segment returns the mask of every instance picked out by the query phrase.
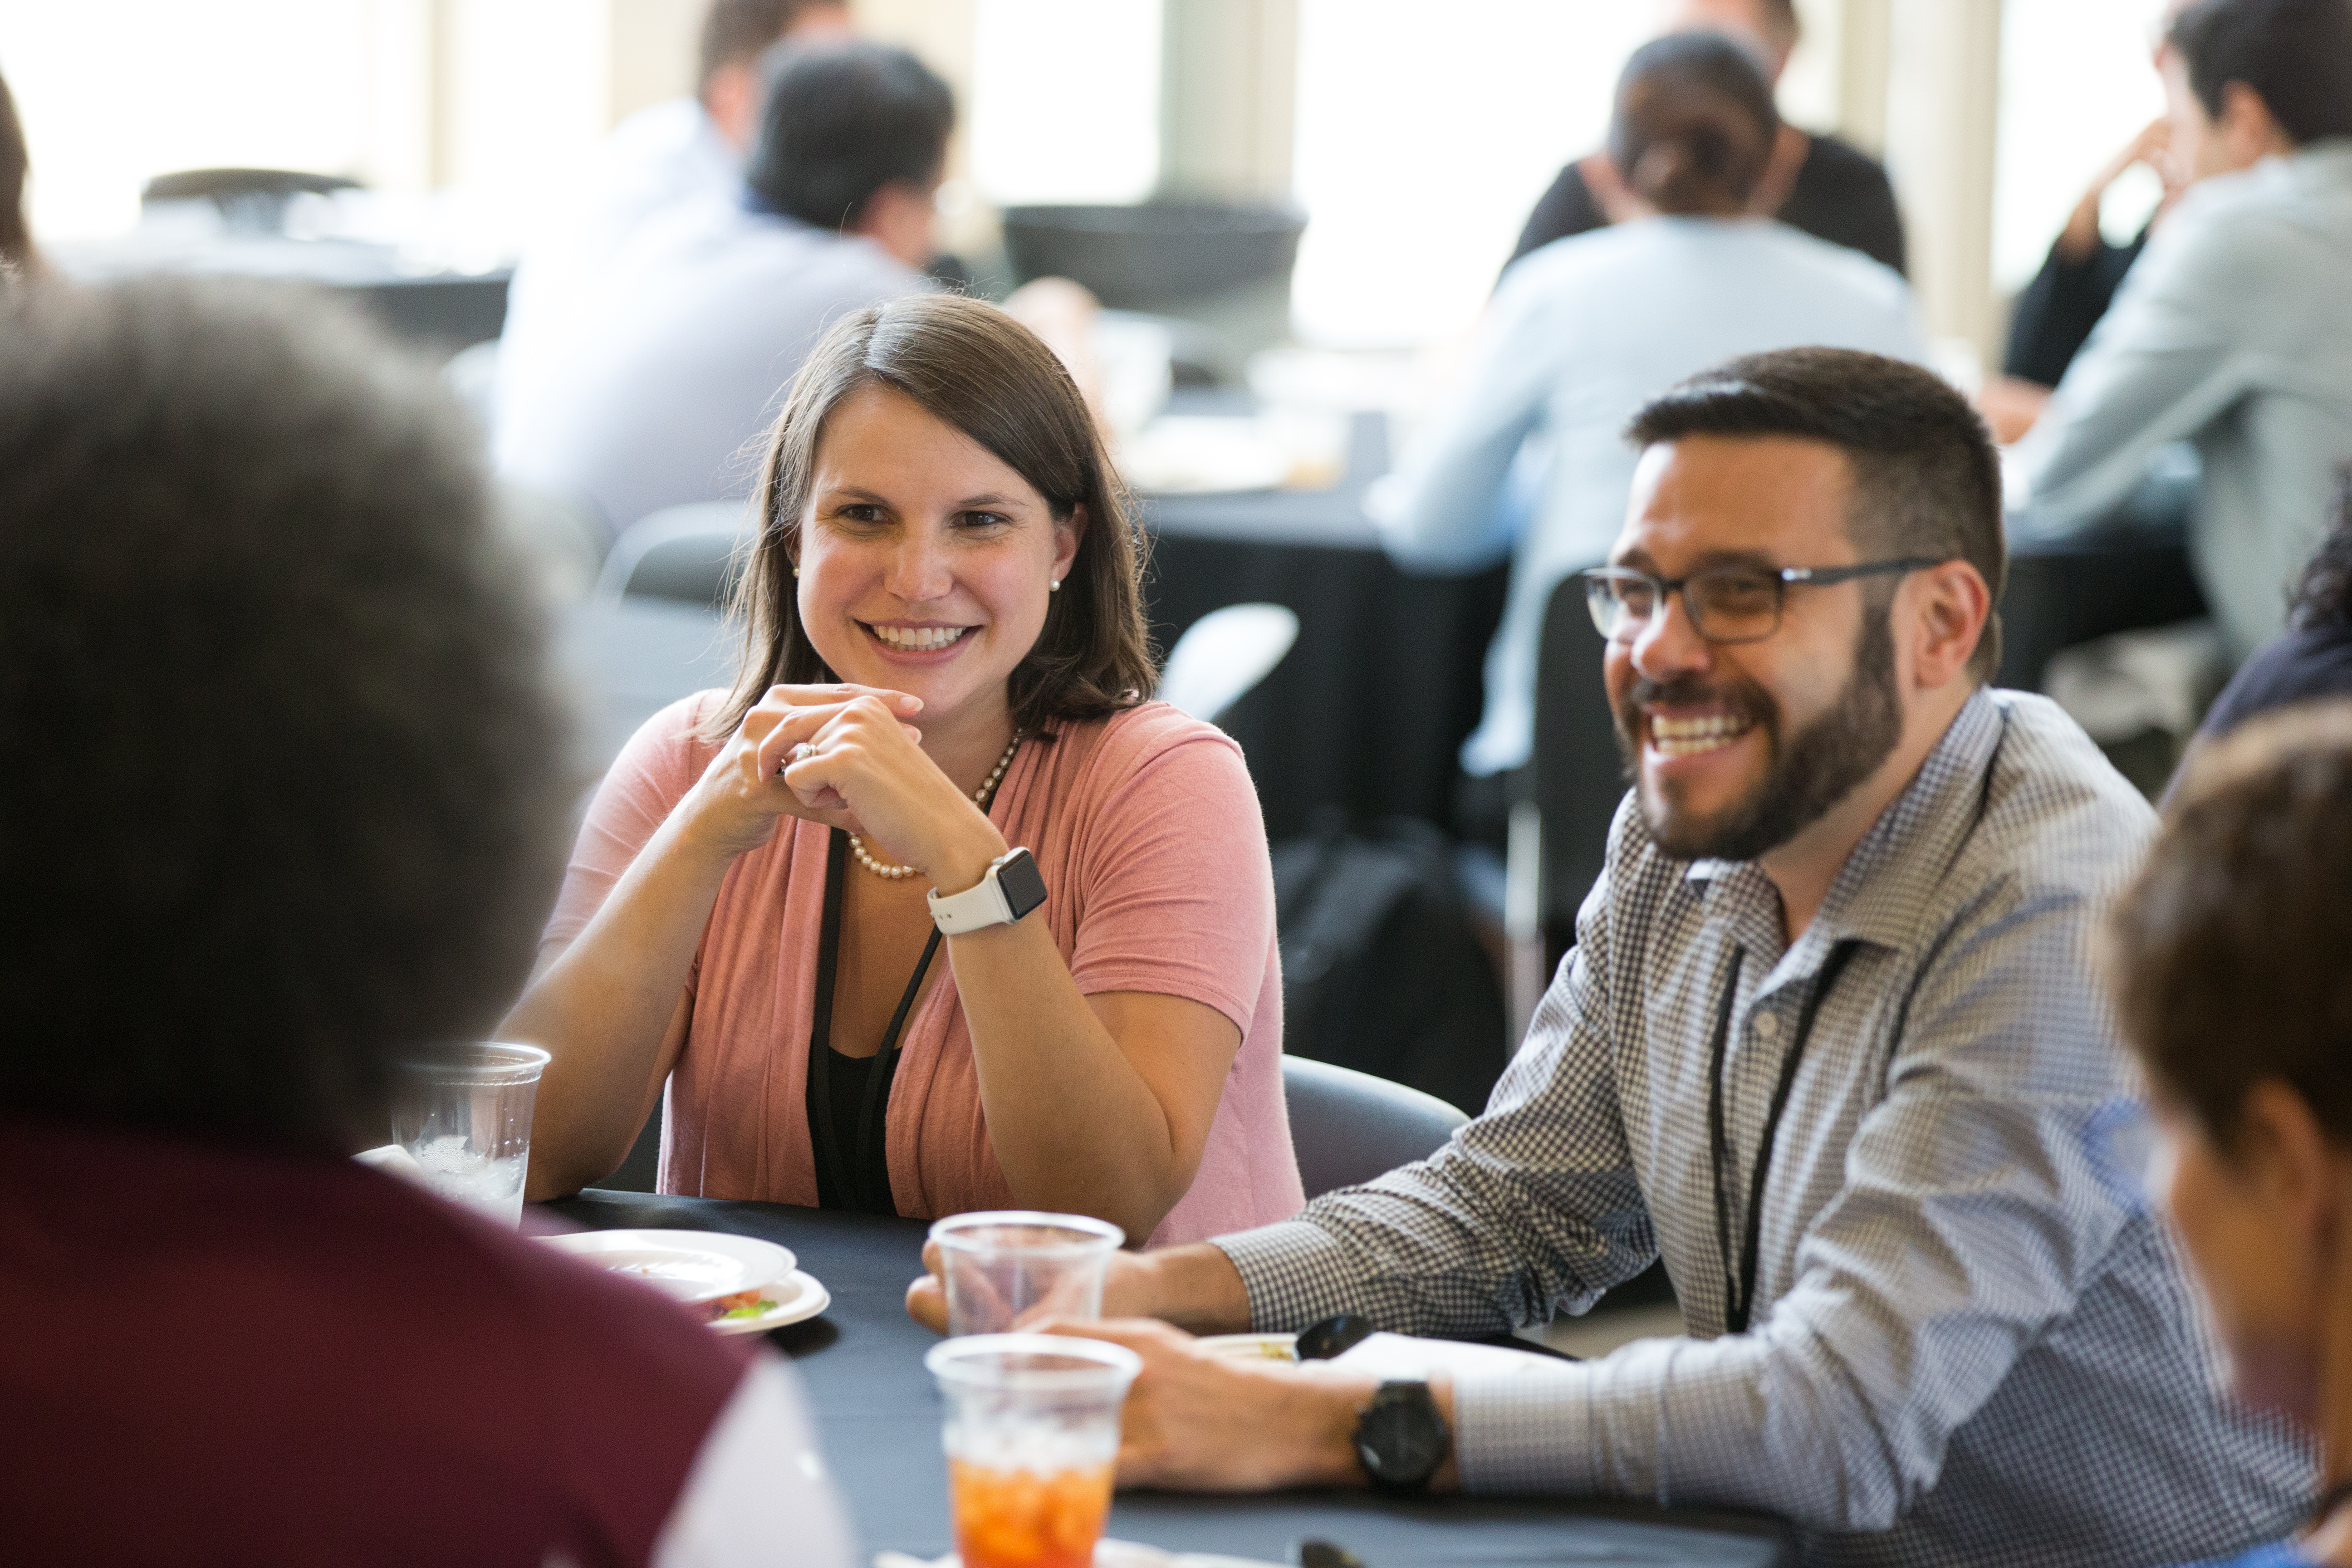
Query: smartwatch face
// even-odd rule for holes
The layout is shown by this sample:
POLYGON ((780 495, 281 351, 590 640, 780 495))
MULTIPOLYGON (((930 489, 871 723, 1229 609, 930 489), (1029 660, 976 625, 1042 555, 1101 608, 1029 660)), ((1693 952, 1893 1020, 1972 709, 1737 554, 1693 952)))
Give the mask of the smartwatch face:
POLYGON ((1033 857, 1024 850, 997 869, 997 883, 1013 920, 1018 921, 1046 901, 1047 890, 1033 857))

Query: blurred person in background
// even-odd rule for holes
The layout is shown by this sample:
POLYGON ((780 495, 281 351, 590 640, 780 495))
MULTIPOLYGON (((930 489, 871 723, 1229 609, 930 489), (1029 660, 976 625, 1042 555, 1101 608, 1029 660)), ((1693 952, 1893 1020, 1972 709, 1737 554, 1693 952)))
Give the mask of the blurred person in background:
MULTIPOLYGON (((2202 467, 2188 522, 2188 558, 2233 663, 2284 629, 2286 592, 2319 539, 2338 466, 2352 458, 2352 0, 2201 0, 2174 21, 2161 61, 2171 111, 2170 154, 2191 186, 2158 228, 2030 433, 2013 450, 2012 542, 2021 550, 2058 547, 2102 529, 2144 481, 2158 449, 2184 439, 2195 446, 2202 467)), ((2020 632, 2053 648, 2127 627, 2093 622, 2088 616, 2020 632)))
POLYGON ((845 0, 711 0, 699 30, 697 92, 648 106, 627 117, 605 138, 574 187, 566 191, 515 267, 499 353, 526 358, 547 350, 539 334, 562 330, 568 293, 592 280, 643 223, 673 204, 700 196, 730 197, 740 188, 746 160, 759 131, 763 56, 782 41, 807 42, 845 37, 852 29, 845 0))
POLYGON ((347 1155, 384 1140, 395 1064, 435 1043, 481 1037, 522 977, 559 869, 573 783, 538 616, 491 530, 478 441, 433 377, 349 317, 251 289, 162 283, 89 290, 37 284, 0 297, 0 881, 18 911, 0 964, 0 1483, 6 1553, 27 1563, 852 1564, 855 1553, 786 1367, 715 1335, 659 1294, 589 1268, 347 1155))
POLYGON ((2340 474, 2332 523, 2297 587, 2290 607, 2288 630, 2248 658, 2205 714, 2200 735, 2206 740, 2216 738, 2265 710, 2327 696, 2352 696, 2352 468, 2340 474))
POLYGON ((833 321, 861 308, 931 287, 919 269, 933 252, 934 205, 955 111, 948 86, 905 49, 850 41, 794 48, 772 58, 759 140, 744 179, 730 192, 677 202, 641 225, 594 278, 572 293, 530 355, 501 355, 493 438, 503 479, 592 504, 614 533, 663 507, 746 497, 758 459, 751 445, 772 423, 799 363, 833 321))
POLYGON ((29 175, 29 160, 22 128, 5 79, 0 77, 0 284, 27 276, 40 267, 25 212, 25 188, 29 175))
POLYGON ((2237 1568, 2352 1563, 2352 971, 2343 963, 2345 933, 2352 929, 2352 703, 2326 700, 2264 714, 2191 760, 2145 867, 2112 912, 2107 930, 2111 987, 2123 1026, 2151 1080, 2158 1142, 2150 1184, 2194 1265, 2241 1401, 2287 1417, 2319 1443, 2319 1502, 2300 1538, 2237 1559, 2237 1568))
MULTIPOLYGON (((2014 300, 2001 374, 1988 379, 1978 398, 1997 439, 2007 445, 2021 437, 2046 406, 2047 397, 2105 311, 2151 234, 2187 185, 2182 171, 2170 154, 2172 119, 2165 114, 2147 125, 2092 179, 2053 245, 2042 268, 2014 300), (2111 188, 2137 167, 2151 170, 2162 184, 2159 203, 2134 238, 2120 247, 2106 240, 2101 227, 2102 206, 2111 188)), ((2191 0, 2167 0, 2150 66, 2162 77, 2170 26, 2191 0)))
POLYGON ((1532 749, 1537 654, 1546 606, 1562 578, 1604 561, 1621 526, 1638 455, 1623 442, 1624 423, 1649 399, 1705 367, 1736 355, 1816 343, 1918 361, 1926 354, 1908 289, 1897 274, 1860 254, 1752 215, 1752 198, 1780 141, 1769 85, 1746 45, 1711 30, 1671 34, 1635 51, 1618 85, 1609 147, 1639 211, 1622 223, 1552 245, 1507 272, 1483 320, 1461 390, 1436 411, 1402 466, 1381 520, 1387 550, 1408 568, 1467 572, 1513 558, 1508 605, 1486 664, 1486 710, 1461 760, 1474 780, 1521 768, 1532 749), (1517 502, 1522 448, 1542 479, 1532 510, 1517 502))
POLYGON ((614 763, 588 812, 533 983, 501 1033, 551 1051, 533 1131, 532 1192, 569 1192, 616 1168, 656 1105, 664 1107, 660 1190, 924 1217, 1001 1207, 1087 1213, 1121 1226, 1131 1242, 1183 1240, 1294 1213, 1303 1199, 1280 1083, 1281 992, 1270 862, 1253 784, 1231 739, 1148 695, 1156 681, 1140 602, 1139 538, 1090 412, 1050 349, 994 305, 943 293, 900 300, 845 320, 804 364, 771 437, 738 611, 746 629, 735 688, 691 696, 650 719, 614 763))
MULTIPOLYGON (((1769 159, 1748 198, 1748 210, 1771 216, 1824 240, 1860 251, 1899 273, 1906 269, 1906 238, 1892 186, 1881 163, 1834 136, 1811 134, 1781 122, 1769 159)), ((1605 148, 1567 165, 1536 205, 1512 253, 1512 262, 1556 240, 1624 220, 1641 209, 1622 166, 1605 148)), ((1748 40, 1758 48, 1768 81, 1776 87, 1801 37, 1794 0, 1675 0, 1669 26, 1672 30, 1716 29, 1748 40)))

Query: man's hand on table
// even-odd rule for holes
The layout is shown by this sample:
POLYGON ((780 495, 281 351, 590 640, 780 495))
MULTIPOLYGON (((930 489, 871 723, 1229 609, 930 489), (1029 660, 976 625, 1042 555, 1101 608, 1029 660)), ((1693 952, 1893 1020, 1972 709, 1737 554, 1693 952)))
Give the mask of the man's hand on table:
MULTIPOLYGON (((1125 1404, 1118 1485, 1202 1491, 1255 1491, 1303 1486, 1361 1486, 1367 1481, 1354 1445, 1358 1420, 1378 1389, 1377 1378, 1326 1363, 1296 1363, 1213 1354, 1173 1323, 1205 1332, 1238 1332, 1251 1327, 1247 1289, 1223 1249, 1203 1243, 1146 1254, 1114 1253, 1106 1270, 1102 1321, 1051 1319, 1020 1324, 1025 1330, 1101 1339, 1126 1346, 1141 1357, 1144 1366, 1125 1404)), ((927 1272, 910 1284, 906 1299, 909 1315, 936 1331, 946 1332, 947 1312, 940 1249, 929 1243, 922 1253, 927 1272)), ((1447 1423, 1454 1421, 1451 1382, 1433 1379, 1430 1390, 1447 1423)), ((1430 1484, 1442 1490, 1457 1484, 1451 1454, 1430 1484)))
MULTIPOLYGON (((1159 1318, 1198 1332, 1246 1331, 1251 1325, 1247 1290, 1238 1272, 1223 1250, 1205 1243, 1143 1254, 1117 1251, 1108 1258, 1101 1310, 1105 1318, 1159 1318)), ((948 1332, 948 1316, 940 1251, 937 1243, 927 1241, 921 1255, 927 1272, 910 1283, 905 1300, 911 1318, 938 1333, 948 1332)))
POLYGON ((1037 1325, 1042 1331, 1107 1340, 1137 1352, 1144 1365, 1123 1407, 1118 1485, 1192 1491, 1246 1492, 1313 1486, 1361 1486, 1366 1479, 1353 1442, 1359 1417, 1377 1390, 1378 1379, 1321 1363, 1299 1364, 1221 1355, 1200 1349, 1191 1335, 1154 1320, 1127 1319, 1105 1321, 1049 1320, 1037 1325))

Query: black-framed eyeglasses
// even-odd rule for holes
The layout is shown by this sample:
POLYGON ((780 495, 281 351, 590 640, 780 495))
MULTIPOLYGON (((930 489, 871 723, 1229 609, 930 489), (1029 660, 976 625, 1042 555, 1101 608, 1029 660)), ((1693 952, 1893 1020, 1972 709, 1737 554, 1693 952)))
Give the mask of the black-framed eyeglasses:
POLYGON ((1864 577, 1907 573, 1941 563, 1935 558, 1904 558, 1843 566, 1773 568, 1735 564, 1708 568, 1677 579, 1666 579, 1629 567, 1609 566, 1581 572, 1589 607, 1597 630, 1612 641, 1630 642, 1663 611, 1667 597, 1679 592, 1697 636, 1715 644, 1741 644, 1767 640, 1779 630, 1790 586, 1829 585, 1864 577))

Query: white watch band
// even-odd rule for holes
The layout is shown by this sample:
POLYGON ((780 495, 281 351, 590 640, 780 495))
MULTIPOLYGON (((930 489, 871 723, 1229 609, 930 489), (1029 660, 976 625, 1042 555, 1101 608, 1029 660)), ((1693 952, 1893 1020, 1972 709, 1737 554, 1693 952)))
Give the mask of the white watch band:
POLYGON ((994 925, 1013 923, 1015 918, 998 879, 999 868, 1022 852, 1017 848, 991 862, 981 881, 971 889, 944 898, 934 889, 926 895, 929 910, 937 930, 950 937, 994 925))

